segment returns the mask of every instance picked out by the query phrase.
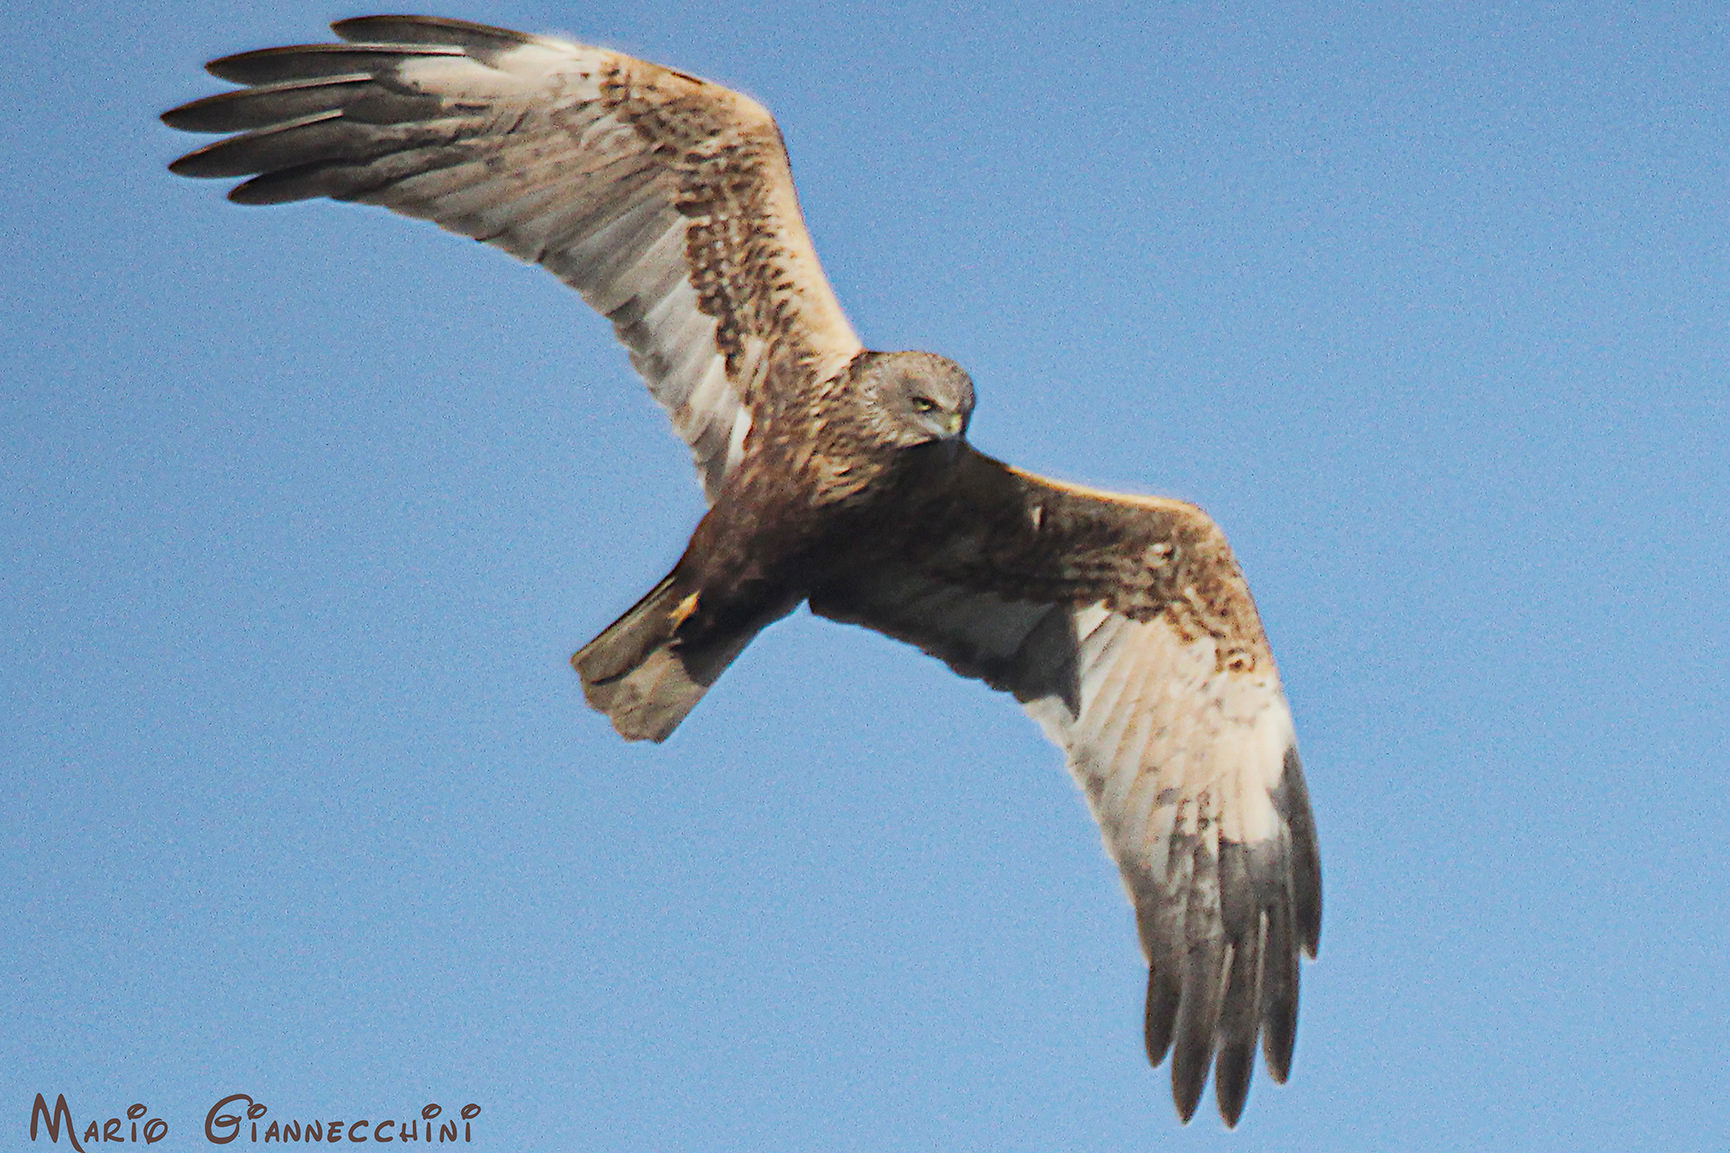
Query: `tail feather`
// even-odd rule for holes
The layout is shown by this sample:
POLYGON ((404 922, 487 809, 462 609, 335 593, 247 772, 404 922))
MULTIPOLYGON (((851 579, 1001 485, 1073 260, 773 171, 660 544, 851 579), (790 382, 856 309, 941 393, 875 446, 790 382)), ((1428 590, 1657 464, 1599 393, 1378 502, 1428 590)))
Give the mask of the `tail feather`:
POLYGON ((585 696, 590 706, 607 715, 620 735, 629 740, 665 741, 754 634, 754 628, 720 645, 708 645, 696 652, 675 649, 673 641, 687 602, 670 574, 628 611, 571 658, 582 680, 585 696))

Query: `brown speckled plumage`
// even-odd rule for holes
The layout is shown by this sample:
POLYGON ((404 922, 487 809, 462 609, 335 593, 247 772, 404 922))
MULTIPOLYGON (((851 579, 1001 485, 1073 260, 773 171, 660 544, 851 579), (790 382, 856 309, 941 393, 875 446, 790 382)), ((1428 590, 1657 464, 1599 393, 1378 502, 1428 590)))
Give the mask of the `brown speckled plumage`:
POLYGON ((807 600, 815 613, 898 637, 1016 697, 1062 749, 1125 882, 1149 966, 1144 1032, 1150 1061, 1171 1057, 1173 1097, 1187 1121, 1212 1070, 1222 1117, 1236 1124, 1259 1047, 1276 1081, 1289 1073, 1295 1036, 1299 955, 1316 955, 1322 908, 1315 831, 1279 675, 1245 581, 1218 526, 1183 501, 1105 493, 1027 475, 975 451, 965 442, 973 385, 958 365, 928 353, 873 353, 862 348, 827 283, 802 221, 781 136, 767 110, 733 90, 603 49, 441 18, 376 16, 333 24, 344 43, 266 49, 213 61, 211 73, 244 86, 165 113, 171 127, 229 135, 170 166, 185 176, 246 177, 229 195, 240 203, 269 204, 320 197, 377 204, 486 242, 554 272, 608 319, 691 453, 711 505, 673 572, 573 658, 589 702, 630 739, 665 739, 757 632, 807 600))

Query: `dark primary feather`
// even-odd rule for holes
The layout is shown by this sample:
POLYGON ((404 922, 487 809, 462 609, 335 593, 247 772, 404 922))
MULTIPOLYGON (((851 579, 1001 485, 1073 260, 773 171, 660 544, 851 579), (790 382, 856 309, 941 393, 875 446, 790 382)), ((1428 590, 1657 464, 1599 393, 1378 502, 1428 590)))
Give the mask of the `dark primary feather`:
POLYGON ((453 135, 452 128, 438 123, 409 125, 386 130, 347 118, 341 110, 324 110, 246 132, 180 158, 170 167, 176 174, 195 177, 227 177, 312 167, 339 160, 347 164, 411 149, 448 143, 453 135))
POLYGON ((417 44, 459 47, 478 58, 534 42, 537 37, 513 30, 455 19, 424 16, 376 15, 338 20, 331 25, 332 30, 345 41, 396 44, 417 44))
POLYGON ((328 111, 349 101, 342 91, 345 87, 358 94, 371 85, 371 77, 364 73, 351 73, 332 78, 295 80, 218 94, 189 103, 164 114, 164 123, 180 130, 205 133, 240 132, 271 126, 328 111))
POLYGON ((258 86, 354 75, 386 76, 406 61, 431 55, 458 56, 463 54, 460 48, 440 46, 371 45, 359 48, 333 44, 316 44, 263 49, 227 56, 207 63, 206 70, 216 77, 233 83, 258 86))

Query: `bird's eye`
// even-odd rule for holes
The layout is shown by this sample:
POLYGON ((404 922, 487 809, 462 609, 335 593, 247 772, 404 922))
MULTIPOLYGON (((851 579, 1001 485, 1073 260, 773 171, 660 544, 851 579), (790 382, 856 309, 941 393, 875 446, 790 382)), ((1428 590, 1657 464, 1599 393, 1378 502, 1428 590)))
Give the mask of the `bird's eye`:
POLYGON ((928 397, 913 397, 912 404, 916 412, 922 415, 931 413, 937 409, 937 404, 928 397))

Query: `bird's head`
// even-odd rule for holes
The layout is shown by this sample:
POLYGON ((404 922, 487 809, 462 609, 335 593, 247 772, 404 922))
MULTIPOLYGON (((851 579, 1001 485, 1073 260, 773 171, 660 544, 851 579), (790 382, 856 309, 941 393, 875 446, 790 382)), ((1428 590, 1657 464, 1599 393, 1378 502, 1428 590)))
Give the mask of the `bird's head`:
POLYGON ((974 405, 974 390, 968 374, 958 365, 944 357, 924 352, 875 353, 864 366, 858 384, 860 394, 866 400, 872 421, 890 442, 902 448, 934 442, 959 442, 964 438, 974 405))

